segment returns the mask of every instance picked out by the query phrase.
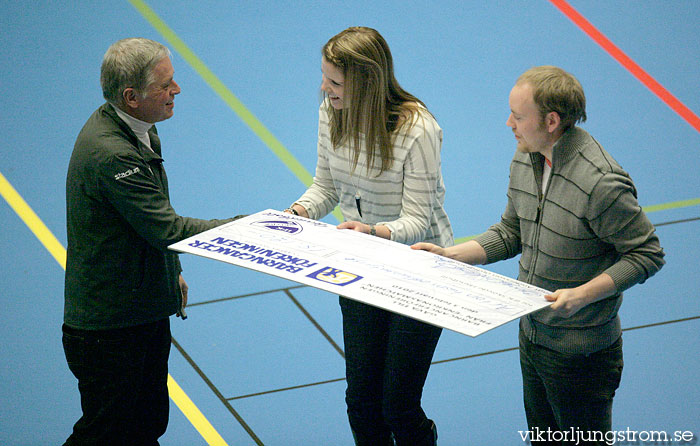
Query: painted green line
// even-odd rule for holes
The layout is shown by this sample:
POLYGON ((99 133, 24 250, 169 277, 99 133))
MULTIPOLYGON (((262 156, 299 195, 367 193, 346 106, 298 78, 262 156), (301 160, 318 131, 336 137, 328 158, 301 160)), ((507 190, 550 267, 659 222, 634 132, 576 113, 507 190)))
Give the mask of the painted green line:
POLYGON ((648 213, 660 211, 665 210, 675 209, 700 205, 700 198, 691 199, 678 201, 660 204, 647 206, 643 207, 644 212, 648 213))
MULTIPOLYGON (((700 198, 691 199, 678 201, 647 206, 642 207, 645 213, 650 213, 659 211, 689 207, 700 205, 700 198)), ((455 245, 468 241, 477 236, 473 235, 472 236, 462 237, 454 240, 455 245)))
POLYGON ((471 235, 473 236, 468 236, 454 239, 454 244, 457 245, 468 241, 476 237, 476 235, 471 235))
MULTIPOLYGON (((175 33, 143 0, 128 0, 132 5, 166 40, 171 46, 200 76, 205 82, 239 117, 284 164, 306 187, 311 185, 313 177, 291 153, 247 108, 230 90, 179 37, 175 33)), ((332 213, 338 221, 344 221, 340 212, 337 207, 332 213)))
POLYGON ((311 184, 312 178, 308 172, 282 144, 245 106, 221 81, 204 63, 172 30, 146 3, 140 0, 128 0, 142 15, 167 41, 172 47, 202 78, 214 91, 241 119, 282 161, 297 177, 307 187, 311 184))

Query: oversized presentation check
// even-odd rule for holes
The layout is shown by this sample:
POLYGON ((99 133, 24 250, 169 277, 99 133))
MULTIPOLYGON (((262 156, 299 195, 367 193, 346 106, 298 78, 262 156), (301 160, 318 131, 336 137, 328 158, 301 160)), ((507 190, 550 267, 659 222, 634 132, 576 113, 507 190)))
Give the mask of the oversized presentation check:
POLYGON ((492 272, 424 251, 412 250, 409 246, 350 230, 340 230, 333 225, 273 210, 266 210, 220 226, 171 245, 169 249, 201 256, 266 273, 340 295, 470 336, 475 336, 550 304, 543 297, 548 291, 492 272))

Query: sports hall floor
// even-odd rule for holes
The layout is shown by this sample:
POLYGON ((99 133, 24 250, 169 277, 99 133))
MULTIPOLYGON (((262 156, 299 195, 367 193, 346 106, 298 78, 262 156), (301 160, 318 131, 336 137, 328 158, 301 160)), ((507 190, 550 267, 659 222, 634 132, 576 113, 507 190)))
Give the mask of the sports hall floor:
MULTIPOLYGON (((615 430, 685 432, 700 436, 700 263, 697 257, 700 240, 700 9, 694 0, 569 0, 579 17, 560 0, 433 1, 164 1, 61 2, 1 0, 0 5, 0 113, 3 139, 0 167, 0 444, 6 446, 61 445, 80 413, 77 385, 66 365, 61 345, 65 233, 65 175, 74 140, 87 117, 102 103, 98 75, 102 54, 114 40, 139 35, 164 42, 172 49, 176 80, 181 87, 173 118, 159 124, 174 207, 183 215, 211 219, 286 207, 303 192, 315 165, 321 46, 334 34, 351 25, 369 25, 384 34, 393 52, 397 77, 403 87, 425 101, 444 130, 442 157, 447 192, 446 205, 457 237, 476 235, 501 217, 514 141, 505 123, 509 112, 507 96, 517 75, 533 65, 556 64, 575 74, 585 87, 589 107, 585 127, 630 173, 667 254, 667 265, 654 278, 627 291, 622 309, 626 365, 614 408, 615 430)), ((352 445, 343 401, 345 384, 338 296, 210 260, 183 255, 184 274, 191 288, 188 321, 172 320, 173 342, 170 364, 172 402, 170 427, 160 443, 167 446, 216 445, 352 445)), ((438 424, 440 446, 523 444, 518 431, 525 429, 517 346, 517 323, 513 322, 475 338, 444 331, 424 391, 424 409, 438 424)), ((513 260, 487 267, 504 275, 516 276, 517 263, 513 260)))

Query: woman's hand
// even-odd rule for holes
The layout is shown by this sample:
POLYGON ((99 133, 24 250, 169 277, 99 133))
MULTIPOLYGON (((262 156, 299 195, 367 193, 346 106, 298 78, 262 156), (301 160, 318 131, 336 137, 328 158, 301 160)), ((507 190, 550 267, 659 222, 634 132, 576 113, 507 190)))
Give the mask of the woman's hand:
POLYGON ((296 203, 283 211, 286 213, 291 213, 295 215, 301 216, 305 218, 309 218, 309 215, 307 211, 304 207, 296 203))
POLYGON ((368 234, 370 233, 370 225, 366 224, 356 221, 347 221, 342 223, 337 226, 338 229, 347 229, 368 234))
POLYGON ((382 225, 371 225, 363 223, 356 221, 347 221, 342 223, 337 226, 338 229, 349 229, 355 231, 380 237, 386 239, 391 239, 391 233, 390 229, 386 226, 382 225))

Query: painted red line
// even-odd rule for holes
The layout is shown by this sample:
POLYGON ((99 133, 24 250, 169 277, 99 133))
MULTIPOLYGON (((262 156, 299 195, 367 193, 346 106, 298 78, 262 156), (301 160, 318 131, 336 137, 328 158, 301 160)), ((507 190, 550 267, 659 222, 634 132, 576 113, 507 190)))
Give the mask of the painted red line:
POLYGON ((565 0, 548 0, 558 9, 633 75, 697 131, 700 132, 700 118, 637 64, 578 12, 565 0))

